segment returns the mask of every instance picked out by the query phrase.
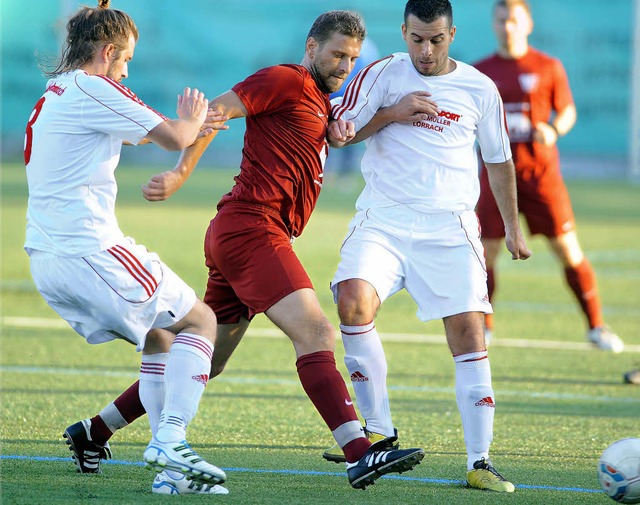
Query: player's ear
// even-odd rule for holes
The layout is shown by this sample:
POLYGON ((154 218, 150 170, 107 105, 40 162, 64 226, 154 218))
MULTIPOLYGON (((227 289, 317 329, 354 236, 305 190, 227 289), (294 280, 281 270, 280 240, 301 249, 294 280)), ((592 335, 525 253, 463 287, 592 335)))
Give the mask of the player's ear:
POLYGON ((449 42, 453 43, 457 29, 455 25, 452 25, 450 29, 450 37, 451 41, 449 42))
POLYGON ((106 43, 102 48, 100 52, 101 61, 104 63, 110 62, 113 58, 116 52, 116 46, 112 43, 106 43))
POLYGON ((318 48, 318 44, 314 37, 310 37, 307 39, 306 46, 306 52, 309 57, 309 58, 313 59, 314 58, 318 48))

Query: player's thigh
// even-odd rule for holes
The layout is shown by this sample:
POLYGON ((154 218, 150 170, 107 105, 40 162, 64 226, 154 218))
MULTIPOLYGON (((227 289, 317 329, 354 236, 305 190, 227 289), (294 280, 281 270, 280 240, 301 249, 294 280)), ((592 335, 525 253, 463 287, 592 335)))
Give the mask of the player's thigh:
POLYGON ((424 216, 424 223, 420 228, 429 232, 425 233, 414 232, 413 246, 408 264, 406 278, 406 289, 418 305, 418 317, 423 321, 438 319, 456 314, 475 311, 490 313, 492 309, 488 299, 486 268, 477 217, 472 210, 459 213, 450 213, 424 216))
POLYGON ((374 217, 363 212, 356 215, 351 223, 349 231, 341 247, 339 265, 331 283, 331 288, 334 294, 334 301, 338 302, 338 284, 351 279, 360 279, 365 281, 373 287, 378 300, 379 304, 404 287, 404 269, 403 265, 404 257, 400 243, 402 239, 388 229, 374 217))
POLYGON ((32 274, 37 287, 47 302, 80 334, 90 343, 99 343, 119 338, 132 342, 141 350, 150 329, 170 327, 187 315, 196 302, 196 293, 153 253, 129 239, 125 239, 111 249, 83 258, 58 257, 44 252, 37 252, 31 255, 32 274))
POLYGON ((294 251, 286 229, 278 219, 263 212, 234 208, 228 211, 225 206, 212 222, 207 236, 206 251, 210 275, 209 278, 212 289, 208 289, 206 301, 212 307, 221 323, 237 323, 242 316, 250 320, 256 314, 264 312, 286 296, 298 290, 313 287, 308 275, 294 251), (218 304, 224 310, 226 301, 220 298, 225 297, 230 303, 235 304, 236 313, 234 317, 227 315, 227 311, 218 314, 218 304), (215 293, 215 284, 225 289, 220 296, 215 293), (246 308, 243 314, 238 313, 242 306, 246 308))

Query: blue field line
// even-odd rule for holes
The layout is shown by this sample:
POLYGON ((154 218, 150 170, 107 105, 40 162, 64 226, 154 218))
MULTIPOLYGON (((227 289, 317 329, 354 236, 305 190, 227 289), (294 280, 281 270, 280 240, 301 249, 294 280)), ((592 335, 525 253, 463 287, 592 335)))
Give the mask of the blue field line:
MULTIPOLYGON (((226 472, 257 473, 267 474, 296 475, 335 476, 345 477, 345 472, 326 472, 306 470, 284 470, 241 468, 221 468, 226 472)), ((397 475, 388 475, 381 477, 385 479, 447 485, 464 485, 465 481, 448 479, 420 478, 397 475)), ((585 493, 602 493, 601 489, 590 489, 574 487, 566 487, 535 485, 519 484, 515 486, 518 489, 543 490, 585 493)), ((21 460, 55 462, 72 462, 71 458, 55 457, 29 456, 12 455, 0 455, 0 460, 21 460)), ((144 462, 135 462, 120 460, 108 460, 101 463, 108 465, 144 466, 144 462)))

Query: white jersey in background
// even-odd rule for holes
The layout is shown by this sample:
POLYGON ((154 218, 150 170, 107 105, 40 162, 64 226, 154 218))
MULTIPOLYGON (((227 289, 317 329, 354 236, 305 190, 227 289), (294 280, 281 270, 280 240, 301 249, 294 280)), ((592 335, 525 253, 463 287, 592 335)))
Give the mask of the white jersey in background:
POLYGON ((368 139, 361 166, 366 185, 356 204, 358 210, 400 204, 428 213, 447 211, 474 210, 479 196, 478 167, 474 145, 477 139, 485 162, 500 163, 511 159, 511 154, 502 101, 494 83, 486 76, 471 66, 455 60, 456 69, 446 75, 424 76, 417 72, 407 53, 395 53, 364 68, 352 81, 343 96, 332 101, 333 118, 354 121, 356 132, 366 125, 379 109, 395 105, 407 94, 417 91, 428 91, 440 110, 439 116, 409 124, 391 123, 368 139))
POLYGON ((25 160, 29 194, 25 248, 29 254, 31 250, 45 251, 61 256, 84 257, 109 248, 123 237, 117 222, 114 210, 117 188, 114 172, 117 166, 123 141, 137 144, 156 126, 167 118, 145 105, 128 88, 105 76, 89 75, 85 71, 77 70, 49 79, 46 90, 34 108, 28 123, 25 139, 25 160))

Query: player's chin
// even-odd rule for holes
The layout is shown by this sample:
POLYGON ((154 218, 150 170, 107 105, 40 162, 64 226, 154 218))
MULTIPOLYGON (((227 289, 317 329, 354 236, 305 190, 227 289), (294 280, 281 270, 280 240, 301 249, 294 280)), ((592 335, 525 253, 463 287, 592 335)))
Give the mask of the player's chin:
POLYGON ((329 93, 333 93, 339 90, 344 82, 345 78, 344 77, 340 77, 340 78, 334 76, 330 76, 325 82, 325 86, 329 91, 329 93))

